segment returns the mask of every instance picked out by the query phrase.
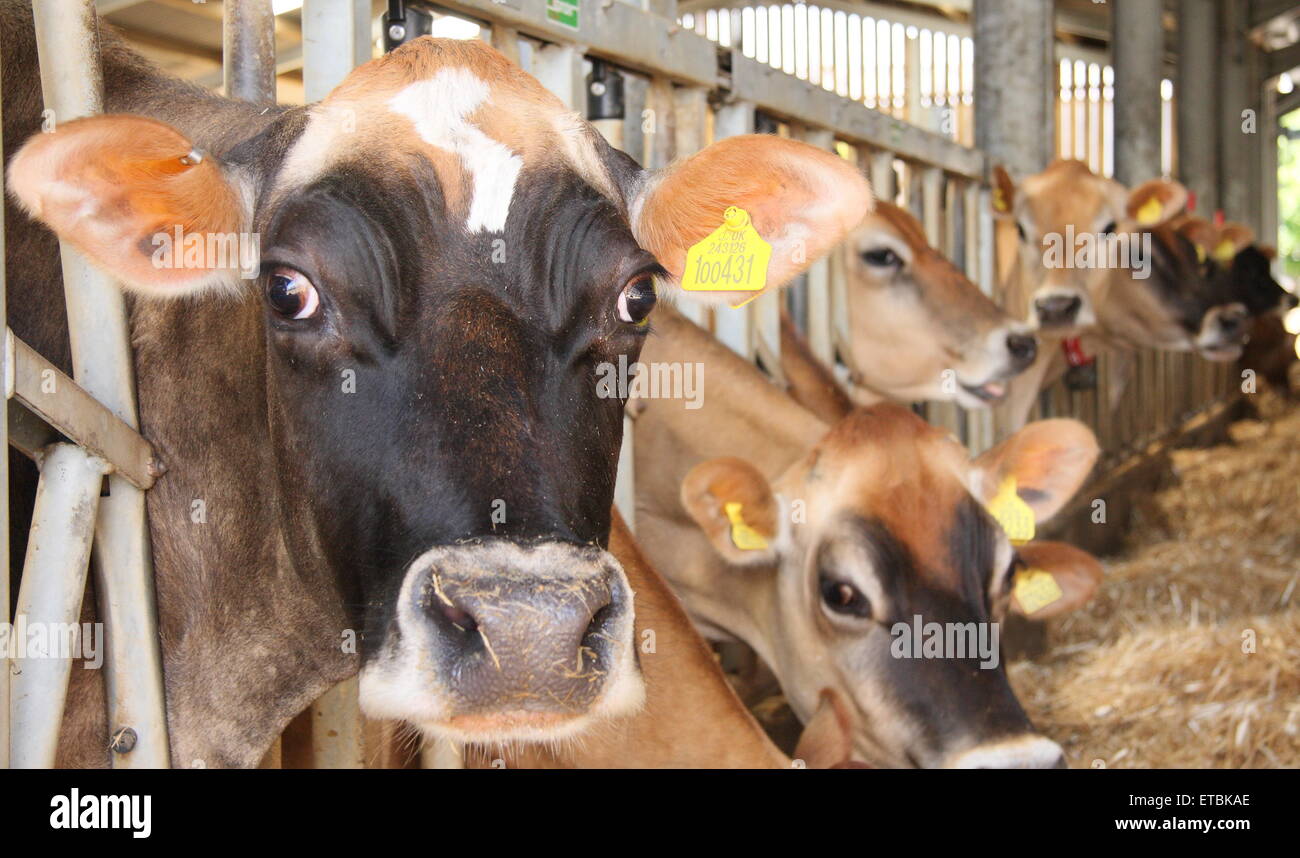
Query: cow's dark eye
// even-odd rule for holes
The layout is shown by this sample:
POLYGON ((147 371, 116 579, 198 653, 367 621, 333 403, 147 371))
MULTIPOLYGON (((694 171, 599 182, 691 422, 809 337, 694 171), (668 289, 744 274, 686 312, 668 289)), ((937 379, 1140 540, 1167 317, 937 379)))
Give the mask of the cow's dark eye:
POLYGON ((305 275, 293 269, 285 267, 277 267, 271 271, 267 286, 267 300, 274 311, 285 318, 294 319, 307 319, 316 314, 320 305, 319 296, 316 289, 305 275))
POLYGON ((1116 222, 1112 220, 1101 230, 1101 234, 1111 234, 1115 232, 1117 228, 1116 222))
POLYGON ((1028 242, 1027 235, 1024 225, 1018 222, 1016 224, 1019 238, 1022 242, 1028 242))
POLYGON ((620 321, 627 323, 640 325, 646 322, 656 303, 656 297, 653 276, 649 274, 640 274, 628 282, 620 293, 617 304, 617 314, 620 321))
POLYGON ((828 609, 834 613, 868 619, 871 615, 871 603, 853 584, 823 574, 819 581, 821 599, 828 609))
POLYGON ((898 267, 901 263, 900 257, 892 250, 888 248, 879 248, 866 251, 861 254, 862 258, 867 265, 874 267, 898 267))

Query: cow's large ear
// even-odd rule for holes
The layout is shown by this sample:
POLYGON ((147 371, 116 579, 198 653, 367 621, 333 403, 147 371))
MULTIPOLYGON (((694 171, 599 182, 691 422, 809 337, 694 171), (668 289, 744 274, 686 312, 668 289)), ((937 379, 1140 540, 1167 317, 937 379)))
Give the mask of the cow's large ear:
POLYGON ((240 252, 231 250, 228 237, 242 238, 247 217, 243 195, 213 159, 202 156, 182 134, 164 123, 139 116, 102 115, 61 123, 56 131, 34 135, 13 158, 8 173, 9 188, 21 206, 124 285, 140 292, 169 296, 191 293, 237 276, 240 252), (189 246, 176 247, 177 229, 183 242, 189 246))
MULTIPOLYGON (((843 239, 871 209, 873 199, 868 182, 856 167, 836 155, 805 143, 768 135, 742 135, 722 140, 648 177, 630 207, 633 230, 640 244, 657 258, 675 280, 682 276, 688 251, 724 224, 724 212, 733 205, 745 210, 759 235, 773 247, 765 279, 768 289, 783 285, 843 239)), ((701 298, 753 297, 753 293, 699 292, 701 298)))
POLYGON ((1222 264, 1230 263, 1237 254, 1255 242, 1255 236, 1253 230, 1244 224, 1229 221, 1219 228, 1213 248, 1213 257, 1222 264))
POLYGON ((1100 562, 1091 554, 1068 544, 1056 542, 1032 542, 1018 548, 1018 554, 1025 567, 1019 574, 1029 576, 1022 594, 1014 588, 1010 606, 1016 613, 1038 620, 1065 614, 1086 604, 1095 593, 1104 577, 1104 570, 1100 562), (1047 575, 1049 580, 1041 580, 1042 575, 1047 575))
POLYGON ((1152 227, 1162 225, 1180 216, 1185 211, 1188 199, 1187 189, 1178 182, 1161 179, 1154 179, 1143 183, 1130 192, 1126 206, 1126 216, 1139 227, 1152 227))
POLYGON ((724 457, 709 460, 693 467, 683 480, 680 495, 684 507, 721 555, 733 564, 745 566, 771 563, 775 560, 778 531, 779 505, 767 480, 754 466, 738 458, 724 457))
POLYGON ((1012 217, 1016 200, 1016 186, 1006 169, 1001 165, 995 165, 992 171, 991 182, 991 206, 995 217, 1006 218, 1012 217))
POLYGON ((1052 419, 1033 422, 977 458, 974 484, 976 495, 987 504, 1014 478, 1015 492, 1032 511, 1036 522, 1043 522, 1060 510, 1078 490, 1090 473, 1099 453, 1099 448, 1093 432, 1084 423, 1069 419, 1052 419))

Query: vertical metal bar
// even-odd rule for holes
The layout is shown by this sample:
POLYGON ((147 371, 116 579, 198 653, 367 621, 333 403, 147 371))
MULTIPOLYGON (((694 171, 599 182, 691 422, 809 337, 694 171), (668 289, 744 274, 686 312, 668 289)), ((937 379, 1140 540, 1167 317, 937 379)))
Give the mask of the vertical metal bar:
POLYGON ((537 79, 571 109, 585 113, 586 97, 582 52, 576 47, 571 45, 549 44, 539 49, 534 57, 533 74, 537 79))
POLYGON ((365 754, 363 721, 359 706, 358 677, 353 677, 340 683, 321 696, 310 708, 311 740, 311 753, 315 769, 357 769, 365 767, 365 754))
POLYGON ((874 195, 877 199, 892 203, 896 201, 897 192, 895 188, 894 153, 882 150, 872 154, 870 158, 870 179, 874 195))
MULTIPOLYGON (((753 308, 755 301, 740 309, 721 306, 714 308, 715 334, 720 341, 750 361, 755 357, 755 316, 753 308)), ((753 104, 746 102, 731 102, 718 108, 715 123, 715 141, 732 136, 754 133, 755 109, 753 104)))
POLYGON ((305 0, 302 12, 302 31, 304 94, 308 103, 321 100, 347 76, 353 68, 369 60, 372 52, 370 9, 370 0, 305 0))
MULTIPOLYGON (((115 767, 160 767, 168 765, 169 755, 151 561, 148 550, 144 494, 119 476, 109 476, 110 493, 99 502, 94 555, 100 601, 100 619, 108 630, 106 678, 111 730, 130 725, 139 737, 133 751, 113 757, 115 767)), ((132 355, 124 297, 118 287, 69 245, 61 244, 62 270, 74 375, 79 384, 130 426, 138 428, 132 355)), ((91 4, 85 0, 50 0, 34 5, 35 28, 45 105, 59 123, 101 112, 103 95, 97 28, 91 4)))
POLYGON ((223 78, 225 94, 229 97, 255 103, 273 104, 276 100, 276 75, 275 24, 271 0, 225 0, 223 10, 223 78))
POLYGON ((1125 0, 1114 5, 1112 49, 1115 79, 1115 178, 1123 184, 1132 186, 1161 175, 1161 85, 1163 65, 1163 51, 1151 49, 1152 45, 1163 43, 1162 0, 1125 0))
POLYGON ((54 766, 74 652, 59 658, 61 642, 72 642, 65 630, 78 628, 91 552, 96 515, 106 464, 73 444, 55 444, 45 451, 15 618, 14 640, 18 657, 13 660, 10 764, 15 768, 50 768, 54 766), (44 652, 24 652, 37 638, 25 631, 41 629, 46 643, 44 652))
MULTIPOLYGON (((673 94, 674 128, 674 148, 677 158, 688 157, 703 149, 707 144, 709 110, 707 89, 698 87, 678 87, 673 94)), ((709 309, 707 305, 680 293, 677 297, 677 307, 683 314, 702 327, 708 327, 709 309)))
MULTIPOLYGON (((814 261, 808 269, 806 287, 808 313, 806 334, 810 347, 817 358, 829 365, 833 362, 834 351, 831 330, 831 259, 833 255, 814 261)), ((804 141, 821 149, 832 151, 834 147, 834 136, 833 131, 819 129, 806 131, 799 136, 804 141)))

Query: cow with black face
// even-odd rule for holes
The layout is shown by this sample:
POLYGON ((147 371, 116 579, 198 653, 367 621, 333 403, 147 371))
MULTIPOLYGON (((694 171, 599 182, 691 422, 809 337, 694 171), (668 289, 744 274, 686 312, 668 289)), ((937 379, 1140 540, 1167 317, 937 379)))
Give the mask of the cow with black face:
MULTIPOLYGON (((689 248, 716 228, 727 205, 742 206, 774 249, 767 285, 778 285, 839 240, 871 204, 866 182, 846 163, 814 148, 769 137, 729 139, 658 175, 645 173, 529 77, 483 43, 420 39, 355 70, 326 100, 305 109, 263 109, 217 97, 166 76, 102 32, 107 115, 67 122, 42 135, 30 12, 24 3, 0 0, 4 26, 5 143, 25 145, 9 161, 9 188, 22 213, 10 211, 9 270, 30 289, 8 293, 14 331, 67 367, 55 233, 130 290, 142 427, 170 468, 148 499, 174 761, 251 766, 294 713, 360 666, 362 709, 464 741, 554 740, 637 708, 641 698, 628 583, 606 545, 624 403, 597 395, 597 363, 638 356, 658 277, 673 281, 689 248), (261 267, 245 282, 230 259, 203 253, 214 235, 258 243, 261 267), (196 252, 159 264, 159 236, 197 236, 196 252), (189 515, 196 498, 209 511, 202 526, 189 515), (360 665, 345 643, 360 629, 360 665)), ((99 679, 75 670, 62 762, 103 763, 106 744, 99 679)))

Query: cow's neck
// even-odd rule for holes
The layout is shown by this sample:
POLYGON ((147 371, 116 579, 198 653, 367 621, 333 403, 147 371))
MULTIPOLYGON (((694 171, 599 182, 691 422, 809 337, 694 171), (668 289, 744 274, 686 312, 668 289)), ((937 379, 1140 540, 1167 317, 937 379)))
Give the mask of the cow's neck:
POLYGON ((657 309, 653 324, 658 334, 649 338, 640 359, 646 363, 661 361, 701 362, 705 366, 703 408, 690 411, 674 400, 647 400, 637 421, 633 447, 637 462, 637 536, 653 566, 664 574, 690 607, 692 617, 707 635, 718 637, 733 635, 759 646, 764 639, 774 592, 769 578, 776 570, 732 569, 722 560, 680 503, 680 486, 690 468, 707 459, 730 455, 749 461, 772 481, 811 449, 825 434, 828 427, 770 382, 759 370, 670 308, 657 309))

